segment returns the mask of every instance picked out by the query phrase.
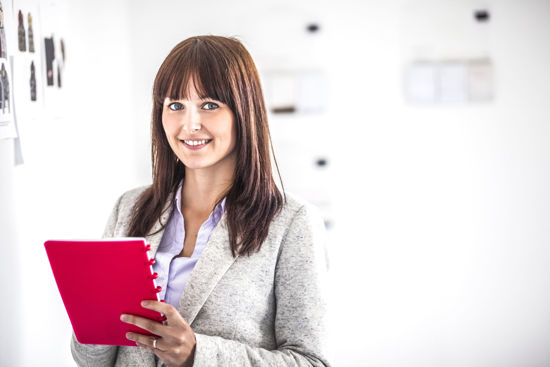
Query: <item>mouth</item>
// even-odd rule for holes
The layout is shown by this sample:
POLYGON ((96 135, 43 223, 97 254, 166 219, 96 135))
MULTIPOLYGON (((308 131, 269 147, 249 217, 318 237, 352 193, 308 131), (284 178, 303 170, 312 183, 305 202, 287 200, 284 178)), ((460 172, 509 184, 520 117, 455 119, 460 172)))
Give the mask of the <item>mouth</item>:
POLYGON ((202 148, 212 141, 212 139, 184 139, 180 140, 186 147, 193 150, 197 150, 202 148))

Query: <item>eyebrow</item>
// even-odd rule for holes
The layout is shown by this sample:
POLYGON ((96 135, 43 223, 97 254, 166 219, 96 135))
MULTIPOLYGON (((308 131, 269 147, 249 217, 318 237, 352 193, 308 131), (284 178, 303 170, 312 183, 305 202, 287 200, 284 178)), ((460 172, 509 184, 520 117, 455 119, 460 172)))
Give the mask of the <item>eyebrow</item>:
MULTIPOLYGON (((203 97, 205 98, 200 97, 199 100, 201 101, 205 101, 209 100, 214 101, 221 103, 225 103, 223 102, 211 97, 203 97)), ((186 100, 189 101, 189 99, 173 99, 169 97, 165 97, 164 101, 166 102, 168 100, 169 102, 178 101, 186 100)))

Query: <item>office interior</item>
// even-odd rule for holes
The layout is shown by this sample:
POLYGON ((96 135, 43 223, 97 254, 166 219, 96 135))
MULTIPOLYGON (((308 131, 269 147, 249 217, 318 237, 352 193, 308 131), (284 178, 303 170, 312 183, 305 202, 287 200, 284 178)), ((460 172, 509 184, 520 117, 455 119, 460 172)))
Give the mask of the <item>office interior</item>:
MULTIPOLYGON (((150 126, 152 82, 161 62, 175 44, 192 35, 211 34, 238 37, 250 51, 260 72, 265 94, 274 149, 285 188, 318 206, 324 215, 328 240, 331 336, 335 366, 352 367, 541 367, 550 365, 550 143, 550 0, 437 0, 339 1, 287 0, 137 1, 75 0, 15 1, 5 14, 17 28, 18 9, 37 9, 32 23, 35 27, 37 102, 13 103, 18 135, 0 139, 0 248, 2 253, 0 319, 0 366, 74 366, 69 347, 72 330, 42 245, 48 239, 99 238, 114 203, 123 191, 150 183, 150 126), (45 38, 55 39, 57 55, 53 86, 47 83, 45 38)), ((20 65, 30 60, 14 43, 11 64, 14 98, 29 86, 29 79, 17 78, 20 65)))

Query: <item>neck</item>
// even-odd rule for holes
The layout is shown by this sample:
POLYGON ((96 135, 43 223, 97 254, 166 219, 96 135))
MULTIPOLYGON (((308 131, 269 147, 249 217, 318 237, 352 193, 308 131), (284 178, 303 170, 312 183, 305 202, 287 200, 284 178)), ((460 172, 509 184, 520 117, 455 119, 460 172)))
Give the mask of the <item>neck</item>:
POLYGON ((233 170, 228 169, 224 170, 192 169, 186 168, 184 184, 182 190, 182 209, 189 210, 195 212, 211 212, 216 204, 226 193, 233 183, 233 170))

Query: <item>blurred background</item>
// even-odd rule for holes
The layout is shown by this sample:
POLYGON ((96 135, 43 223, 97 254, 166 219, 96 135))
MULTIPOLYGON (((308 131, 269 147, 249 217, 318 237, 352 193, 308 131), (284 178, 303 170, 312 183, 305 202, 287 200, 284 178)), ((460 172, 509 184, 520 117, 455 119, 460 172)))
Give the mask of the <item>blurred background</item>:
MULTIPOLYGON (((286 189, 318 205, 324 213, 329 235, 331 319, 335 366, 512 367, 550 367, 550 0, 455 0, 321 1, 305 0, 163 1, 49 0, 4 2, 4 16, 17 20, 18 8, 33 8, 36 49, 42 56, 37 65, 38 102, 27 106, 18 94, 30 85, 27 77, 18 77, 18 66, 26 56, 17 51, 11 59, 18 139, 0 139, 0 248, 4 258, 0 267, 0 366, 73 366, 69 345, 71 328, 42 245, 47 239, 98 238, 117 197, 128 189, 150 183, 150 122, 152 81, 162 61, 177 42, 197 34, 235 36, 245 44, 258 65, 266 97, 274 147, 286 189), (46 37, 64 41, 63 55, 53 61, 54 76, 63 75, 62 84, 46 85, 47 62, 46 37)), ((18 39, 14 31, 7 39, 18 39)))

